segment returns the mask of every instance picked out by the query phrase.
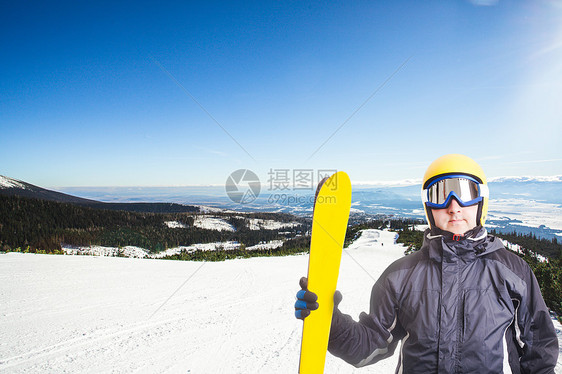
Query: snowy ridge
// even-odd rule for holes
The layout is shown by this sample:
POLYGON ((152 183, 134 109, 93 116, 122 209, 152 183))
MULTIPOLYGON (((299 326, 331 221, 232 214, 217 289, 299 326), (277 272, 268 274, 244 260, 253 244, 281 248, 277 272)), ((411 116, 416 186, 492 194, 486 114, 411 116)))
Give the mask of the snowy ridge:
POLYGON ((20 188, 25 189, 25 185, 21 183, 21 182, 11 178, 0 175, 0 188, 20 188))

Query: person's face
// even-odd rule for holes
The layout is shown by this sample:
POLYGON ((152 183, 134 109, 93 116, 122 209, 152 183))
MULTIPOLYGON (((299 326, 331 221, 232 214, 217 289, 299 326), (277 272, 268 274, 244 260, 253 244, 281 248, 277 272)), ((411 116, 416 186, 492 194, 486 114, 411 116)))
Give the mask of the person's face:
POLYGON ((454 197, 448 207, 441 209, 432 209, 432 213, 434 220, 436 226, 441 229, 456 234, 462 235, 469 230, 477 226, 476 219, 478 208, 478 204, 466 207, 461 207, 454 197))

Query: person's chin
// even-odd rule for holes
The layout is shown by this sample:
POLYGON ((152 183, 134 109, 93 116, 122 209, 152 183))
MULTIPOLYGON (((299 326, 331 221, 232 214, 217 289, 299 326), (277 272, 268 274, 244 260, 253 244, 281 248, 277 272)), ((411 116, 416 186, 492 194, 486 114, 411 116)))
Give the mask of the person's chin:
POLYGON ((468 230, 466 223, 463 221, 454 221, 448 223, 448 231, 454 234, 462 235, 463 234, 468 230))

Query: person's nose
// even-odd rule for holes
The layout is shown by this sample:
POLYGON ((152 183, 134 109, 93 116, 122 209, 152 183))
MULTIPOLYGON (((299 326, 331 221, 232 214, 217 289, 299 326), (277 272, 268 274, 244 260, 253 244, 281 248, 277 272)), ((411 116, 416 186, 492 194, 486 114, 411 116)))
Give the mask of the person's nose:
POLYGON ((447 208, 449 213, 452 214, 454 214, 461 211, 461 207, 457 201, 457 200, 453 198, 450 203, 448 208, 447 208))

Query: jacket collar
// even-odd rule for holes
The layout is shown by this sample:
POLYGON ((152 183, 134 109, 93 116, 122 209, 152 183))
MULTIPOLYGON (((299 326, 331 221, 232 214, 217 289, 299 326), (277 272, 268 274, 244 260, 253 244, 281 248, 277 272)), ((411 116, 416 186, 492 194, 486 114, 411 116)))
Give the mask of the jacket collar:
POLYGON ((441 230, 426 230, 424 234, 424 242, 423 247, 428 247, 428 251, 429 257, 436 261, 454 261, 457 259, 462 259, 466 261, 491 253, 503 247, 500 241, 494 237, 487 234, 487 230, 480 225, 468 232, 461 238, 456 237, 452 233, 441 230))
POLYGON ((432 228, 427 236, 430 238, 441 237, 447 242, 456 241, 458 242, 464 240, 479 241, 487 236, 487 232, 484 227, 479 225, 470 230, 466 232, 462 235, 454 234, 452 232, 446 231, 436 227, 432 228))

